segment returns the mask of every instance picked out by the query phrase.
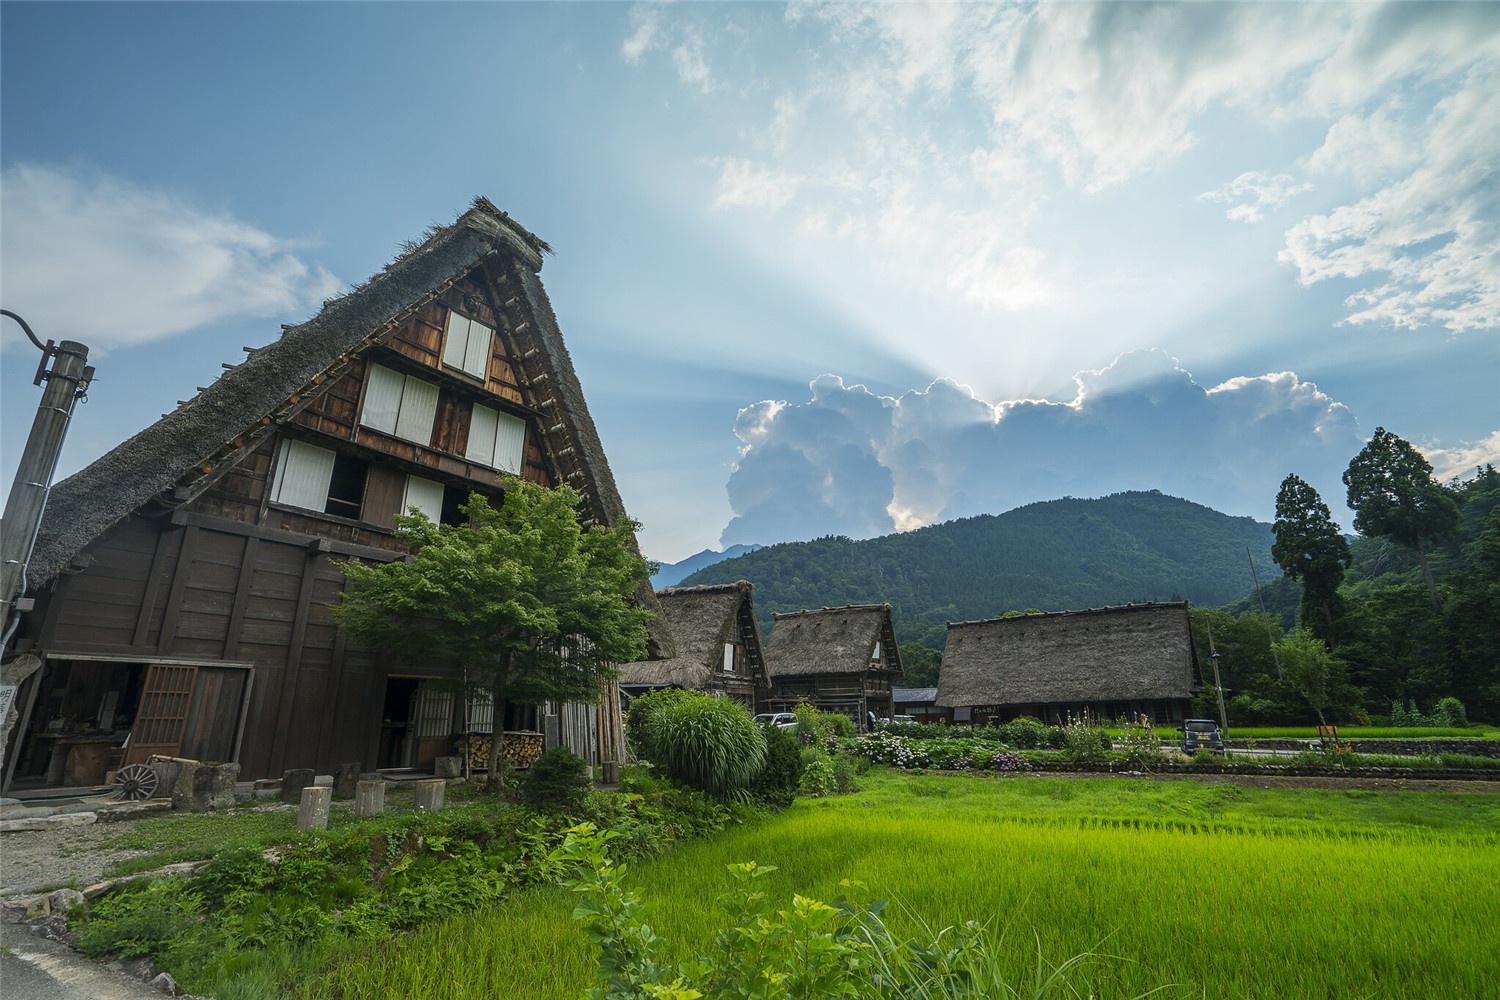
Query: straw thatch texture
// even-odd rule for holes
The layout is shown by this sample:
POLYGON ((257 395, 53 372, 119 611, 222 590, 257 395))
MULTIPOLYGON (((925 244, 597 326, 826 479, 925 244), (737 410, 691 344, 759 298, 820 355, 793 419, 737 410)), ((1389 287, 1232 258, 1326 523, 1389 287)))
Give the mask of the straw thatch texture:
POLYGON ((1196 666, 1187 603, 1153 603, 1069 612, 1058 612, 949 624, 938 689, 937 706, 952 708, 959 707, 1191 698, 1196 666))
POLYGON ((737 634, 742 638, 755 684, 765 684, 764 658, 758 627, 754 616, 752 598, 753 585, 746 580, 734 583, 663 589, 656 593, 666 623, 676 643, 676 655, 671 658, 624 664, 620 683, 627 685, 672 686, 695 690, 710 690, 724 686, 727 675, 721 668, 725 643, 732 642, 737 634))
POLYGON ((872 670, 889 672, 897 676, 903 674, 893 626, 891 604, 883 603, 775 614, 770 643, 767 653, 768 671, 772 678, 838 674, 862 674, 872 670), (877 642, 881 643, 880 663, 872 666, 872 656, 877 642))
MULTIPOLYGON (((565 418, 575 426, 587 492, 600 519, 614 525, 626 515, 554 315, 537 275, 548 246, 481 197, 450 226, 436 228, 357 289, 329 301, 310 321, 286 328, 279 339, 256 351, 196 396, 53 488, 27 578, 30 588, 40 587, 58 575, 80 551, 114 525, 159 496, 170 506, 175 486, 200 472, 227 443, 260 431, 298 396, 305 398, 332 385, 323 375, 389 332, 410 313, 485 261, 500 261, 521 274, 531 320, 543 345, 543 362, 558 387, 565 418)), ((651 627, 653 652, 671 654, 673 644, 648 581, 643 580, 637 599, 658 617, 651 627)), ((198 483, 208 483, 233 467, 225 462, 198 483)))

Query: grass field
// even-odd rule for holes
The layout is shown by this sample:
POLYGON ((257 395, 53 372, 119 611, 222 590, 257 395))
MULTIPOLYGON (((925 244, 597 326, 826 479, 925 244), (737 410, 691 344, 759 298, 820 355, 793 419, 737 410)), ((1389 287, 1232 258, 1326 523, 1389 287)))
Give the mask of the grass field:
MULTIPOLYGON (((1489 726, 1477 726, 1470 728, 1454 728, 1432 727, 1427 728, 1358 726, 1339 726, 1338 731, 1340 739, 1430 739, 1437 738, 1500 739, 1500 728, 1489 726)), ((1232 739, 1299 739, 1312 740, 1318 738, 1316 727, 1234 727, 1229 731, 1232 739)), ((1156 731, 1165 739, 1181 739, 1181 729, 1162 727, 1156 731)))
MULTIPOLYGON (((1275 790, 1190 782, 928 776, 876 770, 852 797, 801 801, 787 813, 685 847, 634 872, 651 922, 681 960, 709 950, 716 923, 714 899, 728 887, 723 865, 744 859, 779 866, 766 887, 774 898, 838 896, 841 878, 866 882, 868 898, 884 898, 938 926, 972 918, 996 920, 1018 985, 1031 981, 1038 948, 1054 964, 1086 950, 1108 955, 1089 961, 1077 983, 1080 996, 1129 997, 1163 985, 1170 997, 1479 997, 1500 995, 1500 963, 1488 914, 1500 910, 1500 795, 1468 793, 1275 790)), ((593 957, 569 917, 573 900, 553 890, 520 898, 490 913, 436 925, 396 942, 349 956, 321 980, 302 984, 301 996, 349 1000, 390 996, 576 998, 590 981, 593 957)))

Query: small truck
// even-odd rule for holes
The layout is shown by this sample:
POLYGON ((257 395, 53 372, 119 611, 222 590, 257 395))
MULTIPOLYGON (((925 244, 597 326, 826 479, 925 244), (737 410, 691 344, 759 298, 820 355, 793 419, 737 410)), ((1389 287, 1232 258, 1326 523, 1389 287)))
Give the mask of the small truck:
POLYGON ((1185 719, 1182 724, 1183 741, 1182 746, 1183 752, 1190 756, 1200 750, 1221 753, 1225 753, 1225 745, 1223 735, 1217 722, 1204 719, 1185 719))

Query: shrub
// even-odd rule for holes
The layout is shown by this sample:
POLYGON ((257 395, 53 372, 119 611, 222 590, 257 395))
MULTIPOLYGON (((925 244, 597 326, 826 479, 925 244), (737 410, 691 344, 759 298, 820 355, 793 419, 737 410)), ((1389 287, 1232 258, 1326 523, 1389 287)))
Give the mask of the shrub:
POLYGON ((558 745, 548 750, 533 762, 519 785, 519 798, 523 804, 539 812, 547 813, 556 812, 576 813, 582 808, 591 784, 585 762, 565 746, 558 745))
POLYGON ((1097 725, 1096 721, 1086 715, 1082 717, 1070 717, 1067 725, 1063 727, 1064 740, 1068 759, 1077 762, 1096 762, 1105 758, 1113 747, 1108 733, 1097 725))
POLYGON ((670 706, 677 704, 689 696, 689 692, 673 688, 655 690, 633 700, 626 715, 625 730, 627 748, 639 760, 654 760, 656 755, 655 737, 662 713, 670 706))
POLYGON ((856 728, 852 720, 840 713, 826 712, 803 700, 795 710, 797 721, 796 733, 806 741, 822 741, 832 737, 851 737, 855 735, 856 728))
POLYGON ((74 942, 79 949, 92 956, 112 954, 125 958, 134 958, 159 952, 194 929, 202 906, 201 898, 187 889, 184 879, 138 880, 104 898, 87 913, 74 942))
POLYGON ((823 750, 814 746, 804 748, 801 755, 802 772, 799 784, 799 793, 812 797, 821 797, 836 791, 837 779, 832 758, 823 750))
POLYGON ((1463 705, 1458 699, 1451 697, 1445 697, 1438 702, 1430 718, 1431 724, 1438 727, 1465 728, 1469 725, 1463 705))
POLYGON ((800 742, 790 730, 773 727, 763 729, 767 747, 765 764, 749 787, 750 795, 771 806, 782 808, 789 806, 797 794, 802 773, 802 758, 800 742))
MULTIPOLYGON (((641 715, 637 741, 647 758, 674 779, 722 798, 741 797, 764 765, 767 745, 765 734, 740 704, 698 692, 679 692, 648 707, 641 715)), ((631 705, 634 713, 639 703, 631 705)), ((641 701, 658 697, 654 694, 641 701)))

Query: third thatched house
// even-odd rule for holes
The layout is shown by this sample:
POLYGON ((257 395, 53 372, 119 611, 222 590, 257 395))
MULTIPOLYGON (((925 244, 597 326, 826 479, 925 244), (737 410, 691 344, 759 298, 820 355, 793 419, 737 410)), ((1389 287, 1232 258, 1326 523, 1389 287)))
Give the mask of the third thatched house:
POLYGON ((1052 612, 949 624, 936 704, 954 710, 957 720, 970 716, 975 723, 1027 715, 1055 724, 1084 712, 1105 720, 1146 715, 1161 723, 1180 721, 1189 710, 1198 673, 1187 602, 1133 604, 1080 611, 1052 612))
POLYGON ((885 720, 893 714, 892 683, 904 675, 893 625, 891 604, 884 603, 775 614, 767 657, 772 691, 763 702, 763 711, 793 710, 802 699, 825 711, 846 714, 864 729, 871 715, 885 720))

